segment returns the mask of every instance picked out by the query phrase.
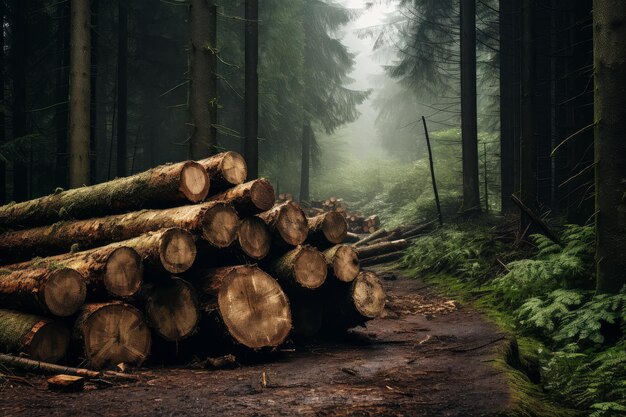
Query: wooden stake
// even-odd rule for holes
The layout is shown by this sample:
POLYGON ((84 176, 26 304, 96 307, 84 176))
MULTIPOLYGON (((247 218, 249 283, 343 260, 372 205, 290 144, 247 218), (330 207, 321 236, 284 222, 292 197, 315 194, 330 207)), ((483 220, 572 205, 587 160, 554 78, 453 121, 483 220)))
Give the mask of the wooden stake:
POLYGON ((440 203, 436 182, 434 170, 434 166, 431 146, 425 118, 426 117, 422 116, 422 120, 424 128, 425 135, 429 157, 430 170, 434 195, 438 213, 438 218, 440 225, 443 225, 442 213, 440 203))

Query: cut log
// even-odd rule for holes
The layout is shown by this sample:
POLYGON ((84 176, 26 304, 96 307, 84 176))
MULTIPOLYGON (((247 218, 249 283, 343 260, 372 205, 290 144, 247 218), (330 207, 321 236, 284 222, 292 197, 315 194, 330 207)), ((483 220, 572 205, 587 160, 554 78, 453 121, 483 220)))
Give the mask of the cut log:
POLYGON ((362 271, 357 277, 349 286, 341 288, 337 287, 335 291, 331 293, 325 308, 324 330, 333 331, 340 330, 365 324, 368 321, 378 317, 382 314, 385 306, 386 296, 385 292, 379 279, 375 273, 368 271, 362 271))
POLYGON ((203 304, 202 309, 213 317, 228 334, 232 341, 251 349, 260 349, 266 347, 276 347, 285 341, 291 329, 292 324, 291 313, 287 297, 276 280, 255 266, 234 266, 222 268, 212 269, 203 274, 199 282, 199 289, 210 299, 203 304))
POLYGON ((23 353, 34 359, 49 362, 58 362, 66 355, 70 340, 70 332, 64 323, 37 316, 9 310, 0 310, 0 350, 13 354, 23 353))
POLYGON ((340 213, 334 212, 329 212, 314 217, 308 218, 308 238, 307 240, 313 244, 332 245, 342 243, 346 237, 347 233, 347 226, 346 219, 340 213))
POLYGON ((383 229, 379 229, 379 230, 361 239, 355 243, 354 244, 355 247, 361 246, 369 242, 374 240, 385 236, 389 234, 388 230, 383 229))
POLYGON ((337 245, 323 252, 324 257, 330 271, 332 271, 332 276, 336 277, 339 281, 346 282, 350 282, 354 280, 360 271, 359 259, 355 250, 348 245, 337 245))
POLYGON ((304 245, 291 250, 277 259, 271 261, 268 265, 268 269, 272 275, 278 279, 282 283, 290 288, 298 289, 298 288, 311 290, 320 287, 326 279, 327 273, 327 267, 326 260, 320 251, 310 246, 304 245))
POLYGON ((361 259, 361 266, 367 266, 376 265, 384 263, 393 261, 399 259, 404 255, 404 251, 399 251, 395 252, 386 253, 381 255, 375 256, 369 258, 361 259))
POLYGON ((308 233, 308 225, 306 217, 300 206, 292 202, 287 202, 274 206, 272 209, 261 214, 259 216, 268 226, 275 242, 282 245, 295 246, 302 244, 306 240, 308 233))
POLYGON ((72 315, 83 305, 86 295, 86 285, 83 277, 73 269, 65 268, 56 269, 50 268, 34 268, 11 271, 7 270, 0 270, 0 308, 14 308, 31 312, 47 314, 63 317, 72 315))
POLYGON ((36 258, 30 261, 3 267, 5 269, 15 271, 26 269, 41 268, 57 269, 61 267, 72 269, 81 274, 85 281, 89 292, 96 297, 108 296, 118 298, 132 297, 139 289, 143 280, 143 263, 138 253, 130 247, 117 245, 110 245, 104 247, 82 252, 64 254, 46 258, 36 258))
POLYGON ((352 232, 348 232, 344 241, 348 243, 354 243, 358 242, 361 238, 362 236, 358 234, 352 232))
POLYGON ((275 196, 273 187, 267 179, 261 178, 244 183, 209 198, 212 201, 220 201, 228 203, 232 205, 240 216, 247 216, 257 214, 267 210, 271 209, 274 204, 275 196))
POLYGON ((409 246, 409 241, 402 239, 396 240, 387 242, 383 242, 356 248, 359 258, 363 259, 372 257, 388 253, 393 252, 401 251, 405 249, 409 246))
POLYGON ((170 280, 151 284, 146 284, 142 290, 142 300, 147 323, 159 336, 168 341, 179 341, 191 335, 196 329, 200 317, 198 297, 195 290, 191 284, 179 278, 173 277, 170 280))
POLYGON ((74 326, 74 337, 80 350, 90 367, 98 369, 121 363, 139 365, 146 359, 150 351, 151 339, 150 331, 143 319, 141 314, 136 308, 120 302, 87 304, 83 308, 74 326))
POLYGON ((205 203, 160 210, 148 210, 87 220, 60 222, 50 226, 9 232, 0 235, 0 258, 5 263, 21 261, 37 256, 46 256, 69 252, 77 246, 81 250, 87 249, 133 238, 148 232, 168 228, 178 227, 200 235, 213 246, 220 248, 229 246, 236 237, 239 220, 233 208, 227 204, 216 202, 205 203))
POLYGON ((78 392, 84 390, 84 377, 70 375, 60 374, 47 379, 48 387, 50 390, 62 392, 78 392))
POLYGON ((269 252, 271 245, 271 238, 269 230, 266 224, 262 220, 253 216, 242 219, 237 234, 237 245, 246 255, 255 260, 263 259, 269 252))
POLYGON ((193 264, 196 258, 197 251, 195 240, 192 234, 186 230, 179 228, 170 228, 154 232, 150 232, 132 239, 111 245, 109 246, 123 245, 133 248, 139 255, 149 274, 164 272, 174 274, 178 274, 187 271, 193 264))
POLYGON ((91 186, 62 191, 51 195, 20 203, 0 206, 0 227, 7 229, 44 225, 67 219, 89 218, 145 208, 168 207, 187 202, 200 202, 207 196, 209 188, 209 178, 204 168, 196 162, 189 161, 179 163, 159 166, 142 173, 91 186))
POLYGON ((247 176, 247 166, 244 159, 239 153, 229 151, 198 161, 197 162, 205 168, 209 176, 211 185, 211 193, 221 192, 232 187, 243 183, 247 176))

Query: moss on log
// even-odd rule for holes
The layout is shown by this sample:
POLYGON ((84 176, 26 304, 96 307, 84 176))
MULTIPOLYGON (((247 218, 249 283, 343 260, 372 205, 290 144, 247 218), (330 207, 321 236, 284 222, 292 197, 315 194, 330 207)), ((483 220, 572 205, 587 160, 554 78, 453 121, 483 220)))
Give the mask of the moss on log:
POLYGON ((25 354, 35 360, 56 363, 66 355, 70 340, 70 333, 68 328, 61 322, 41 317, 10 310, 0 310, 0 350, 6 353, 19 354, 25 354))
POLYGON ((49 314, 61 317, 69 316, 75 313, 84 303, 86 295, 86 285, 83 277, 73 269, 65 268, 30 268, 17 270, 0 269, 0 308, 13 308, 36 313, 49 314))
POLYGON ((119 302, 85 304, 74 325, 74 339, 77 346, 82 353, 89 367, 99 369, 121 363, 133 365, 140 365, 148 356, 151 344, 151 334, 139 310, 127 304, 119 302))
POLYGON ((189 202, 200 202, 207 196, 209 188, 209 180, 204 167, 194 162, 189 161, 179 163, 159 166, 145 172, 92 186, 78 188, 60 192, 29 201, 0 207, 0 227, 7 229, 44 225, 67 219, 80 219, 146 208, 166 207, 189 202))
POLYGON ((267 179, 261 178, 238 185, 219 194, 209 197, 209 201, 220 201, 228 203, 232 205, 240 216, 247 216, 256 214, 270 209, 274 205, 275 197, 274 189, 267 179))
POLYGON ((247 176, 247 166, 244 159, 238 152, 227 151, 202 160, 196 161, 205 168, 210 179, 211 185, 210 192, 214 194, 243 183, 247 176))
POLYGON ((0 259, 5 263, 21 261, 29 259, 33 256, 47 256, 68 252, 76 246, 83 250, 133 238, 148 232, 168 228, 178 227, 200 235, 211 245, 220 248, 227 247, 235 240, 239 222, 237 215, 231 206, 217 201, 199 204, 159 210, 148 210, 93 219, 61 222, 48 226, 24 230, 8 232, 0 235, 0 259))

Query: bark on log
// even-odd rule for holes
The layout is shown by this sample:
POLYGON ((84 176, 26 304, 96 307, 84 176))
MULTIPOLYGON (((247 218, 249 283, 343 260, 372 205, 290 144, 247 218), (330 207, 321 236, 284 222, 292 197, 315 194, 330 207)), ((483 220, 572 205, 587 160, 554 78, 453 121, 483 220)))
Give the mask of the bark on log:
POLYGON ((323 252, 324 257, 330 271, 332 271, 332 276, 336 277, 339 281, 346 282, 350 282, 354 280, 360 271, 359 259, 356 250, 348 245, 337 245, 323 252))
POLYGON ((179 278, 173 277, 167 281, 144 285, 141 296, 147 323, 159 336, 168 341, 179 341, 191 335, 196 329, 200 318, 199 303, 196 291, 191 284, 179 278))
POLYGON ((146 359, 150 351, 151 341, 150 331, 143 319, 141 314, 136 308, 121 302, 110 302, 106 303, 85 304, 74 326, 74 338, 79 348, 90 367, 100 369, 112 365, 123 363, 134 365, 139 365, 146 359))
POLYGON ((309 290, 318 288, 323 284, 326 279, 328 268, 324 256, 316 249, 308 245, 304 245, 293 249, 277 259, 271 261, 268 266, 270 273, 286 286, 295 289, 305 289, 309 290))
POLYGON ((247 216, 257 214, 270 209, 274 204, 275 198, 274 189, 268 180, 263 178, 254 180, 238 185, 219 194, 209 197, 209 201, 220 201, 228 203, 232 205, 240 216, 247 216))
POLYGON ((144 208, 166 207, 189 202, 195 203, 201 201, 207 196, 209 188, 209 180, 204 167, 194 162, 189 161, 179 163, 159 166, 142 173, 91 186, 72 189, 21 203, 0 206, 0 228, 10 229, 50 224, 62 220, 88 218, 144 208))
POLYGON ((361 266, 368 266, 380 264, 393 261, 399 259, 404 255, 404 251, 396 251, 398 252, 393 252, 375 256, 369 258, 361 259, 361 266))
POLYGON ((233 208, 227 204, 216 202, 205 203, 160 210, 148 210, 87 220, 60 222, 53 225, 25 230, 8 232, 0 235, 0 258, 5 263, 27 260, 34 256, 45 256, 68 252, 76 245, 82 250, 130 239, 148 232, 168 228, 178 227, 200 235, 213 246, 220 248, 229 246, 236 237, 239 220, 233 208))
POLYGON ((244 159, 239 153, 228 151, 202 160, 196 161, 205 168, 210 179, 211 187, 210 193, 221 192, 232 187, 243 183, 247 176, 247 166, 244 159))
POLYGON ((368 271, 362 271, 352 283, 347 287, 339 288, 330 295, 325 312, 325 327, 330 331, 340 330, 365 324, 368 321, 379 317, 385 308, 386 294, 379 279, 375 273, 368 271))
POLYGON ((342 243, 346 237, 347 233, 347 223, 344 216, 337 212, 327 212, 314 217, 307 218, 308 226, 308 236, 307 241, 315 245, 323 245, 327 246, 342 243))
POLYGON ((269 253, 271 246, 271 236, 268 227, 260 218, 252 216, 242 219, 237 234, 236 245, 249 257, 255 260, 261 260, 269 253))
POLYGON ((31 312, 47 314, 63 317, 72 315, 83 305, 86 295, 86 285, 82 276, 74 270, 66 268, 55 269, 49 268, 34 268, 11 271, 7 270, 0 270, 0 308, 15 308, 31 312))
POLYGON ((276 280, 255 266, 232 266, 223 268, 218 268, 207 271, 198 282, 200 291, 209 299, 202 304, 202 310, 219 322, 219 326, 225 330, 233 341, 250 349, 259 349, 267 347, 276 347, 285 341, 291 329, 292 323, 290 307, 287 297, 276 280))
POLYGON ((127 246, 110 245, 104 247, 82 252, 65 254, 46 258, 36 258, 30 261, 3 267, 5 269, 15 271, 25 269, 42 268, 57 269, 61 267, 73 269, 81 275, 85 281, 88 291, 96 297, 107 296, 117 298, 131 297, 138 291, 143 280, 143 264, 140 256, 135 250, 127 246))
POLYGON ((402 239, 396 240, 387 242, 383 242, 365 246, 362 246, 356 249, 358 255, 361 259, 370 258, 376 256, 393 252, 401 251, 405 249, 409 246, 409 241, 402 239))
POLYGON ((146 274, 152 274, 166 272, 172 274, 178 274, 187 271, 193 264, 196 258, 197 251, 195 240, 192 234, 185 229, 177 228, 171 228, 153 232, 150 232, 132 239, 110 245, 115 246, 121 245, 133 248, 139 255, 146 269, 146 274))
POLYGON ((284 246, 294 246, 301 245, 306 240, 308 233, 308 225, 306 217, 300 206, 292 202, 287 202, 276 206, 258 216, 267 224, 274 239, 275 243, 284 246))
POLYGON ((17 354, 22 353, 26 354, 33 359, 49 362, 57 362, 65 356, 70 342, 70 332, 64 323, 37 316, 9 310, 0 310, 0 351, 17 354))

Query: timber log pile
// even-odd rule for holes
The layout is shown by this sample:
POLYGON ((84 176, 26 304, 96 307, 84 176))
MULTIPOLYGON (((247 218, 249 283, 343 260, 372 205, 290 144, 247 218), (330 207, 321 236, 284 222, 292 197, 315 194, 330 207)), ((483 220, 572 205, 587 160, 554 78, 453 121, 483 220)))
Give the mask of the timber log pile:
POLYGON ((385 293, 375 273, 360 270, 359 255, 369 258, 403 246, 396 241, 357 246, 343 244, 349 231, 346 217, 335 209, 307 217, 299 205, 288 199, 276 204, 273 186, 265 178, 244 182, 248 172, 243 158, 235 152, 227 152, 199 161, 189 161, 159 166, 142 173, 92 186, 63 191, 33 200, 0 206, 0 351, 40 361, 72 365, 82 363, 93 369, 106 369, 121 363, 131 365, 171 362, 186 351, 197 357, 237 352, 270 351, 297 338, 341 332, 380 316, 385 306, 385 293))

